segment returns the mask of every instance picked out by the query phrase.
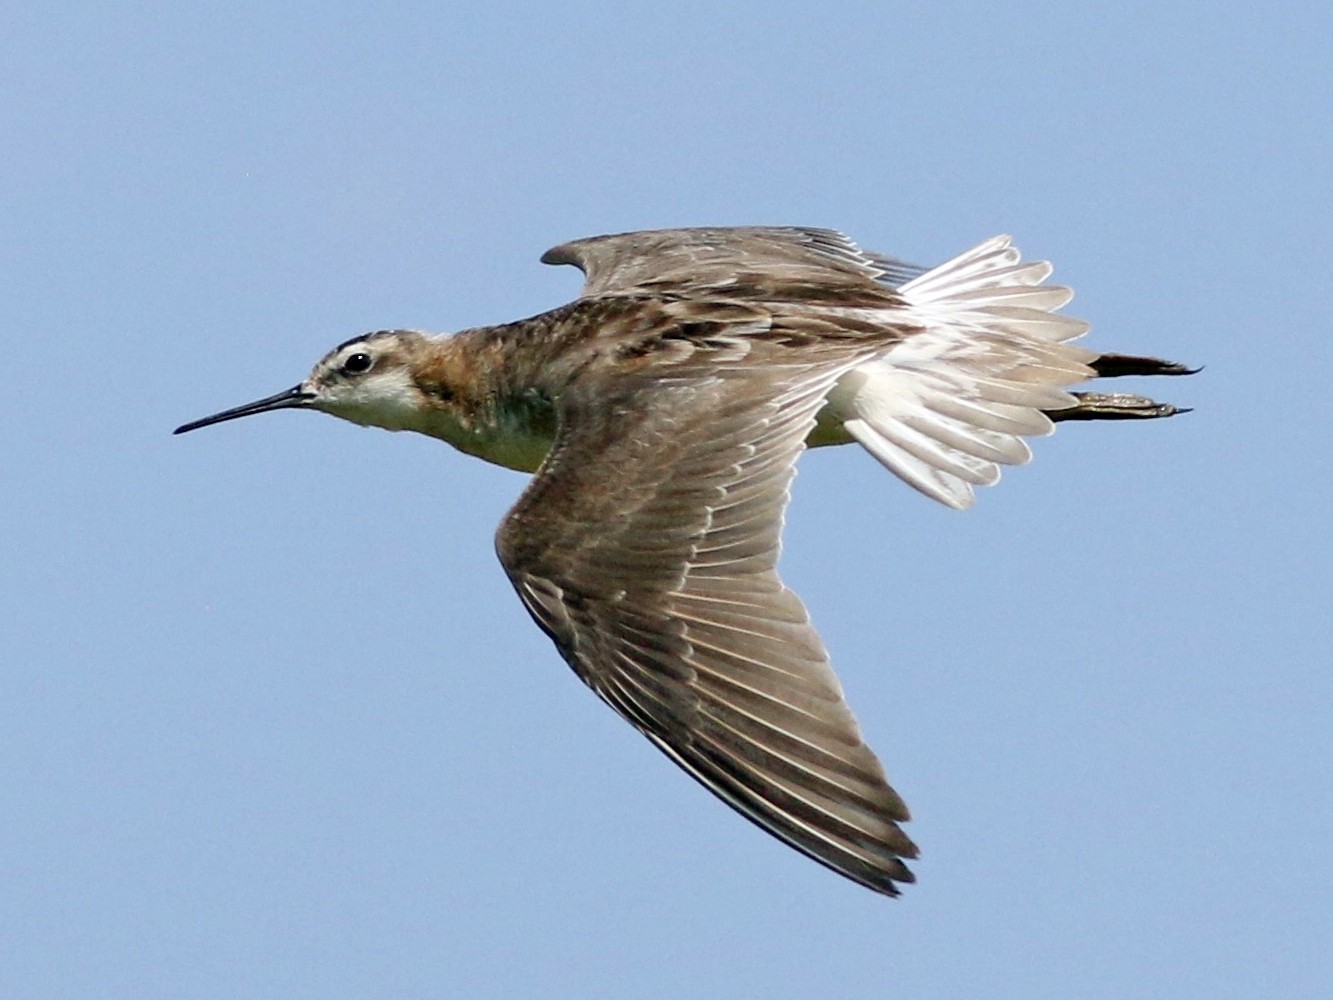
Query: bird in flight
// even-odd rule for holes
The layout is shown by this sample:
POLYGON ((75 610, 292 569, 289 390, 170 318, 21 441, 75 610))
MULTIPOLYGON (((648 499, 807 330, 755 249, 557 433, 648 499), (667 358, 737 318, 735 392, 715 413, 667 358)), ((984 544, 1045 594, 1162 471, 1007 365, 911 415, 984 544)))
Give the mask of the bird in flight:
POLYGON ((856 443, 908 485, 951 508, 969 507, 975 487, 997 482, 1001 467, 1029 460, 1027 438, 1049 434, 1055 421, 1159 418, 1184 411, 1139 395, 1072 390, 1092 377, 1189 374, 1190 369, 1156 358, 1097 352, 1071 344, 1089 325, 1057 312, 1073 294, 1047 282, 1049 263, 1023 261, 1008 237, 995 237, 930 270, 864 251, 837 231, 793 227, 676 229, 593 237, 555 246, 541 260, 580 267, 587 279, 578 300, 529 319, 437 337, 410 330, 377 331, 349 340, 325 355, 299 386, 184 425, 176 433, 274 409, 315 409, 359 424, 424 433, 490 462, 535 475, 496 533, 498 556, 525 607, 584 683, 685 771, 754 823, 834 871, 888 896, 915 878, 905 864, 918 850, 900 827, 910 813, 864 740, 804 605, 776 573, 781 530, 796 462, 805 447, 856 443))

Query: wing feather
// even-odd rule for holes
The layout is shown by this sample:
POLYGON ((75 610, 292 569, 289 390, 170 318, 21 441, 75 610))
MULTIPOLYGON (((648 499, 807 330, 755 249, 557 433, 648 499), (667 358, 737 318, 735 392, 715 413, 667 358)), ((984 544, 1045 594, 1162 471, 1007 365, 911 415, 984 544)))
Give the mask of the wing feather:
POLYGON ((746 360, 744 377, 701 360, 655 380, 590 375, 561 396, 560 435, 551 458, 507 517, 497 537, 497 550, 522 600, 583 681, 695 778, 759 826, 839 873, 889 895, 912 876, 901 861, 917 852, 899 826, 909 815, 862 736, 805 609, 775 573, 782 519, 797 456, 831 385, 859 359, 846 353, 841 363, 791 365, 765 359, 761 343, 746 360))
POLYGON ((833 230, 802 227, 735 227, 655 230, 598 236, 568 242, 548 250, 540 259, 547 264, 574 264, 585 273, 584 297, 671 292, 688 294, 692 290, 715 288, 719 283, 733 285, 741 275, 768 288, 783 284, 792 290, 803 287, 810 298, 819 298, 819 288, 859 286, 881 293, 900 287, 926 273, 926 269, 863 250, 846 236, 833 230))

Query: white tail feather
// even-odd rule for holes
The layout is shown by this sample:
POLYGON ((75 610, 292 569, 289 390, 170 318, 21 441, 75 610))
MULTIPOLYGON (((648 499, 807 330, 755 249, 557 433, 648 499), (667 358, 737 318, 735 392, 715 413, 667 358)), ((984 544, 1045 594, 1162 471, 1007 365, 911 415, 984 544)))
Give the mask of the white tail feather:
POLYGON ((1098 355, 1066 343, 1088 331, 1087 322, 1053 312, 1069 302, 1073 293, 1064 286, 1042 284, 1053 270, 1046 261, 1024 263, 1006 235, 992 239, 903 285, 899 290, 908 307, 894 318, 921 327, 884 353, 844 376, 830 397, 847 433, 884 465, 920 492, 956 509, 971 506, 974 486, 994 484, 1000 477, 1000 465, 1023 464, 1032 455, 1023 437, 1050 434, 1054 424, 1043 411, 1061 409, 1075 403, 1067 388, 1094 375, 1086 363, 1098 355))

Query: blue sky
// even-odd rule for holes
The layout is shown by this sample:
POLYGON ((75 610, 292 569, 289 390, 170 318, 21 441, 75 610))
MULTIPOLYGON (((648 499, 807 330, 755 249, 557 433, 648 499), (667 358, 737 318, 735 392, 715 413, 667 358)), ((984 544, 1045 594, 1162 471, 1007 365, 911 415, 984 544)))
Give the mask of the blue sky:
POLYGON ((468 997, 1232 997, 1321 995, 1332 978, 1333 679, 1330 675, 1329 402, 1333 13, 1314 3, 1235 12, 1189 4, 929 4, 438 5, 73 4, 10 11, 0 46, 0 274, 10 368, 0 535, 0 996, 29 998, 468 997), (577 294, 577 273, 538 265, 541 250, 578 235, 670 225, 793 223, 839 227, 868 247, 929 264, 1003 231, 1079 291, 1071 311, 1094 322, 1087 344, 1207 365, 1204 374, 1153 388, 1196 412, 1154 425, 1066 426, 965 515, 933 507, 852 447, 806 457, 789 517, 783 573, 810 605, 869 739, 914 810, 919 883, 894 902, 861 890, 768 839, 701 791, 580 686, 516 601, 492 553, 492 531, 524 481, 430 442, 301 414, 275 414, 173 439, 176 424, 292 385, 328 347, 362 330, 401 326, 446 331, 540 312, 577 294))

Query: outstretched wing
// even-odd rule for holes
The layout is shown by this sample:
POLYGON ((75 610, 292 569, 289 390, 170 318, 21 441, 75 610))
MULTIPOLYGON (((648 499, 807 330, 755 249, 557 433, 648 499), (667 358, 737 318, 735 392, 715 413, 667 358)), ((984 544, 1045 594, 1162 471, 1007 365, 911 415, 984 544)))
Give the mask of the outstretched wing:
POLYGON ((797 458, 827 390, 849 364, 765 364, 763 341, 740 340, 731 347, 748 355, 743 366, 682 363, 654 371, 651 378, 590 376, 561 395, 560 432, 549 458, 498 531, 497 551, 521 599, 580 677, 605 701, 701 783, 757 824, 828 867, 877 891, 896 895, 894 883, 913 880, 901 859, 914 857, 917 849, 898 826, 909 814, 862 737, 804 607, 775 573, 783 514, 797 458))
POLYGON ((738 281, 756 285, 765 290, 776 288, 816 301, 832 292, 846 304, 856 304, 856 291, 872 305, 896 301, 888 292, 924 273, 926 269, 861 250, 851 239, 834 230, 796 227, 743 227, 656 230, 592 237, 562 244, 546 252, 540 260, 549 264, 573 264, 585 272, 584 298, 649 292, 685 294, 706 291, 714 295, 721 286, 735 294, 738 281))

